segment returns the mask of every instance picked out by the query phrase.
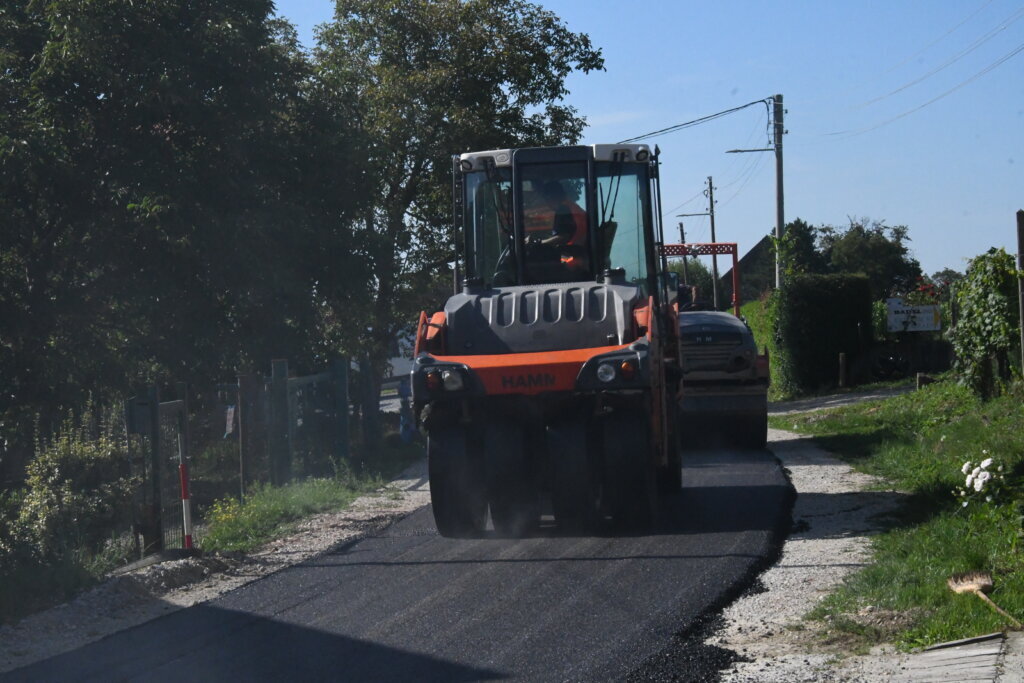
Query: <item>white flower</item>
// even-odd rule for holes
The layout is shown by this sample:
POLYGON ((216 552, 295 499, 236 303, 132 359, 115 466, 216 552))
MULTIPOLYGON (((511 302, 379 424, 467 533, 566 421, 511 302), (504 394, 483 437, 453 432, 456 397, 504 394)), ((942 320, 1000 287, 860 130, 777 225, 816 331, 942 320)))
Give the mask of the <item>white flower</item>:
POLYGON ((992 459, 991 457, 984 460, 980 463, 980 467, 983 469, 987 469, 993 462, 993 457, 992 459))
POLYGON ((982 452, 983 454, 987 455, 988 453, 987 449, 983 449, 982 452))
POLYGON ((968 505, 968 501, 964 501, 962 504, 962 507, 966 507, 968 505))
POLYGON ((965 486, 969 488, 971 487, 974 480, 975 475, 972 473, 967 475, 965 482, 965 486))
POLYGON ((974 488, 976 492, 981 492, 984 487, 986 481, 980 477, 975 480, 974 484, 974 488))
POLYGON ((970 460, 964 463, 961 469, 962 473, 966 475, 970 472, 973 467, 973 464, 970 460))
POLYGON ((940 438, 940 442, 944 442, 946 438, 946 435, 942 435, 940 438))
POLYGON ((976 467, 972 470, 971 474, 973 477, 977 477, 981 472, 982 471, 981 467, 976 467))
POLYGON ((986 497, 986 502, 990 502, 991 503, 993 499, 991 495, 987 496, 986 497))
POLYGON ((998 472, 1003 472, 1003 468, 1004 469, 1002 465, 999 465, 997 469, 998 472))

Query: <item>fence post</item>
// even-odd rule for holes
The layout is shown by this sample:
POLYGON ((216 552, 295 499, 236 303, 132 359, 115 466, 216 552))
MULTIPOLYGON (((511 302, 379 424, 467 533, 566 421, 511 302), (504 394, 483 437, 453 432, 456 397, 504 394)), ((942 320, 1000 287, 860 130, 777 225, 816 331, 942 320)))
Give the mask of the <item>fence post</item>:
POLYGON ((191 506, 189 470, 189 414, 188 387, 187 383, 179 382, 176 387, 178 397, 181 402, 181 407, 178 417, 178 443, 180 492, 182 504, 183 547, 187 550, 193 549, 191 506))
POLYGON ((845 352, 839 352, 839 388, 845 388, 847 384, 847 357, 845 352))
POLYGON ((1024 375, 1024 210, 1018 210, 1016 214, 1017 240, 1018 247, 1017 254, 1018 286, 1019 308, 1019 321, 1021 345, 1021 371, 1024 375))
POLYGON ((360 371, 359 375, 360 383, 359 391, 362 404, 362 422, 363 444, 366 451, 362 456, 367 459, 372 457, 380 438, 379 422, 380 404, 380 388, 377 384, 369 357, 367 354, 360 363, 360 371))
POLYGON ((288 436, 289 428, 288 373, 288 362, 284 359, 272 360, 270 401, 271 411, 270 456, 270 465, 271 483, 277 487, 287 482, 290 468, 288 436))
POLYGON ((239 452, 239 475, 240 499, 244 500, 246 489, 246 479, 248 467, 251 463, 252 443, 252 431, 254 427, 254 413, 256 402, 256 377, 251 374, 239 374, 237 378, 238 384, 238 396, 239 452))
POLYGON ((349 359, 345 357, 333 359, 331 370, 335 393, 334 446, 336 462, 348 462, 350 455, 349 408, 349 359))
POLYGON ((144 552, 159 552, 164 550, 164 542, 162 524, 162 501, 160 476, 161 472, 160 439, 160 419, 159 415, 160 395, 158 386, 152 385, 148 390, 150 457, 151 492, 152 498, 149 508, 150 518, 145 525, 143 534, 144 552))

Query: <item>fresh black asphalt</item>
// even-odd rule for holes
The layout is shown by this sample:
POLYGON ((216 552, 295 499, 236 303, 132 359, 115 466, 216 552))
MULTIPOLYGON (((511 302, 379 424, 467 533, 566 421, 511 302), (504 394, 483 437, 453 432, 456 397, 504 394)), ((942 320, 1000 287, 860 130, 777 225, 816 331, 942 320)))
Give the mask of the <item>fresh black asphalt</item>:
POLYGON ((5 680, 265 681, 298 680, 407 681, 536 680, 713 679, 716 671, 688 669, 686 663, 701 659, 686 649, 700 646, 684 636, 750 584, 758 572, 775 557, 789 520, 792 491, 777 461, 767 452, 700 452, 686 457, 683 494, 663 500, 657 531, 639 536, 564 537, 551 527, 528 539, 450 540, 437 535, 428 506, 376 534, 250 584, 207 603, 180 611, 6 675, 5 680))

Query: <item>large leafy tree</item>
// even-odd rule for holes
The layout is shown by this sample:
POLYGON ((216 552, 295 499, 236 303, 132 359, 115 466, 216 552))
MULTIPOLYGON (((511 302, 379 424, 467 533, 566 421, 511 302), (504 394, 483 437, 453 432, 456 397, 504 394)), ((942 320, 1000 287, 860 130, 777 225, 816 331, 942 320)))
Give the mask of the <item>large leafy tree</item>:
POLYGON ((308 90, 309 65, 287 24, 270 18, 270 0, 187 3, 171 0, 126 3, 119 0, 13 0, 0 8, 0 302, 0 369, 6 388, 0 400, 0 422, 25 424, 24 414, 53 415, 59 408, 82 404, 85 393, 124 390, 131 381, 169 379, 206 382, 278 354, 294 357, 312 354, 313 292, 321 280, 359 277, 345 225, 359 189, 349 170, 351 139, 335 126, 342 117, 319 115, 308 90))
POLYGON ((367 356, 377 379, 383 373, 395 339, 408 330, 418 310, 441 297, 451 281, 449 265, 453 258, 450 210, 451 154, 477 149, 576 142, 585 122, 572 107, 563 104, 566 77, 575 70, 586 72, 603 67, 603 60, 586 35, 572 32, 552 13, 523 0, 338 0, 334 21, 320 29, 317 50, 317 97, 325 109, 345 116, 371 144, 358 160, 360 179, 369 182, 371 201, 354 225, 359 258, 371 268, 373 285, 368 289, 322 291, 327 333, 341 346, 367 356))
POLYGON ((830 227, 821 228, 819 240, 821 251, 832 272, 845 273, 861 273, 868 276, 873 298, 877 300, 893 294, 901 294, 913 290, 922 274, 918 261, 912 257, 906 243, 909 242, 909 229, 905 226, 887 226, 883 222, 864 219, 851 219, 849 227, 842 231, 830 227))

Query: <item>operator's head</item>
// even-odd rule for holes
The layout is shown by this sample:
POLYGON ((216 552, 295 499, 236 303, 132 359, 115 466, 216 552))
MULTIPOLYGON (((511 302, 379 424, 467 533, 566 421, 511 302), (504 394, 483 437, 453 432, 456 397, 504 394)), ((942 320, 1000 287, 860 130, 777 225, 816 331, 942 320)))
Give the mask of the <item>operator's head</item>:
POLYGON ((565 189, 559 181, 552 180, 544 183, 542 187, 542 194, 545 200, 550 203, 560 203, 565 199, 566 195, 565 189))

